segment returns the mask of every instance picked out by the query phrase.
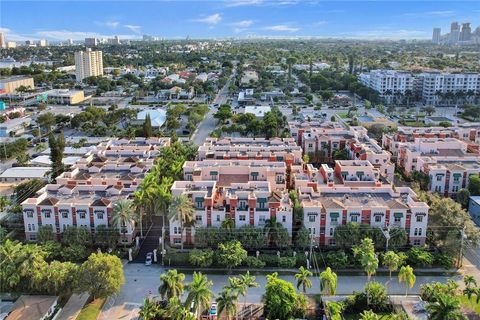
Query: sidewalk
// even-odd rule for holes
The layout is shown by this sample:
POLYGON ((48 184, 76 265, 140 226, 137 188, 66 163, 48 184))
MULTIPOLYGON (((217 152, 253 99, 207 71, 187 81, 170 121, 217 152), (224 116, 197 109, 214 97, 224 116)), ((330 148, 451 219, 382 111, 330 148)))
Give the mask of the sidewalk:
POLYGON ((81 294, 73 294, 67 302, 64 307, 57 316, 57 319, 66 320, 75 320, 79 314, 89 297, 89 294, 85 293, 81 294))

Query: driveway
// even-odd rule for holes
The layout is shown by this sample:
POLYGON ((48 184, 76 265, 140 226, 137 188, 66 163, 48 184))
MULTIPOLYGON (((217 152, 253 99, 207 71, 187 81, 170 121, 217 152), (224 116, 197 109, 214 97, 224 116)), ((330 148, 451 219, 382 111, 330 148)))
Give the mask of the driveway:
MULTIPOLYGON (((128 264, 124 266, 124 273, 126 281, 119 294, 104 307, 100 320, 113 319, 136 319, 136 315, 145 297, 158 294, 158 288, 160 284, 160 275, 166 270, 162 267, 155 265, 149 267, 139 264, 128 264)), ((361 275, 357 276, 352 276, 338 275, 337 294, 350 294, 354 291, 362 291, 367 280, 365 276, 361 275)), ((437 281, 445 283, 449 279, 453 279, 457 281, 461 281, 461 276, 456 276, 452 277, 443 275, 431 276, 417 275, 417 280, 415 286, 408 292, 413 294, 418 293, 421 285, 430 282, 437 281)), ((252 303, 260 303, 266 282, 266 274, 262 273, 255 274, 260 287, 256 288, 251 288, 248 293, 247 302, 252 303)), ((207 274, 208 278, 213 281, 212 290, 216 296, 228 282, 228 277, 236 274, 227 275, 223 272, 216 272, 218 273, 207 274)), ((401 295, 406 293, 403 284, 399 284, 397 278, 393 277, 388 286, 389 293, 401 295)), ((318 278, 312 278, 313 287, 307 293, 312 294, 316 294, 320 293, 320 286, 318 278)), ((388 283, 388 276, 378 276, 371 279, 383 283, 388 283)), ((295 286, 296 282, 293 275, 281 275, 280 278, 292 282, 295 286)), ((192 274, 186 274, 186 284, 192 279, 192 274)))

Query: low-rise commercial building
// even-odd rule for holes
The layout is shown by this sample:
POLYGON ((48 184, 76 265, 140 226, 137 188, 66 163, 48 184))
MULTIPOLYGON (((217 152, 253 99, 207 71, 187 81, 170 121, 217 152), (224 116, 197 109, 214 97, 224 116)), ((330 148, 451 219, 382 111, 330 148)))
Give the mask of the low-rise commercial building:
POLYGON ((13 167, 7 169, 0 174, 0 182, 9 183, 13 183, 15 184, 34 179, 40 179, 45 180, 48 178, 47 173, 52 169, 47 167, 13 167))
POLYGON ((4 77, 0 78, 0 94, 2 94, 15 93, 18 88, 23 86, 24 87, 31 89, 35 89, 34 82, 34 81, 32 77, 22 76, 11 76, 9 77, 4 77))
POLYGON ((45 95, 50 103, 59 104, 74 105, 79 104, 83 102, 87 99, 91 98, 91 96, 84 97, 84 91, 82 90, 57 89, 54 89, 41 93, 45 95))

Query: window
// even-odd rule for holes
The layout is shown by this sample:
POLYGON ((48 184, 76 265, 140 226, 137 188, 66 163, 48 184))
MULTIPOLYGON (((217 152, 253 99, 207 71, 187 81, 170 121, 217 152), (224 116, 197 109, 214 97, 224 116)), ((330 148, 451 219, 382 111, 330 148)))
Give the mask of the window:
POLYGON ((330 236, 333 236, 334 234, 334 229, 332 228, 330 228, 329 233, 330 236))
POLYGON ((32 231, 35 231, 36 228, 35 224, 33 224, 31 225, 32 231))
POLYGON ((315 234, 316 232, 316 228, 308 228, 309 232, 309 234, 315 234))
POLYGON ((423 215, 417 215, 416 218, 416 222, 423 222, 423 215))
POLYGON ((219 222, 220 220, 220 215, 216 215, 216 221, 219 222))
POLYGON ((29 211, 25 211, 28 218, 33 218, 33 210, 27 210, 29 211))
POLYGON ((36 241, 37 239, 37 235, 35 234, 31 234, 29 238, 31 241, 36 241))
POLYGON ((311 143, 309 143, 308 146, 308 148, 313 148, 313 144, 311 143))
POLYGON ((196 207, 200 209, 203 208, 204 203, 203 200, 203 199, 201 200, 197 200, 196 203, 196 207))
POLYGON ((421 243, 420 240, 416 239, 413 241, 413 245, 416 246, 420 246, 421 243))
POLYGON ((179 238, 175 238, 174 240, 174 244, 181 244, 181 239, 179 238))
POLYGON ((394 222, 398 222, 397 223, 401 222, 401 217, 399 217, 395 216, 394 221, 394 222))
POLYGON ((286 221, 286 215, 282 215, 282 222, 285 223, 286 221))
POLYGON ((31 224, 28 224, 28 231, 32 231, 31 224))
POLYGON ((180 228, 176 227, 174 227, 173 232, 173 234, 180 234, 180 228))
POLYGON ((442 175, 437 175, 436 178, 437 181, 441 181, 442 179, 442 175))
POLYGON ((336 244, 335 239, 329 239, 329 245, 334 246, 336 244))
POLYGON ((62 211, 62 218, 66 219, 67 217, 68 219, 68 211, 64 211, 63 213, 62 211))
POLYGON ((358 215, 351 215, 351 222, 358 222, 358 215))
POLYGON ((422 236, 422 228, 419 228, 418 232, 418 236, 422 236))
POLYGON ((97 215, 98 220, 99 219, 103 219, 104 217, 104 216, 103 212, 98 212, 97 215))
POLYGON ((86 219, 86 213, 84 212, 80 212, 80 219, 86 219))
POLYGON ((374 215, 375 222, 379 223, 382 222, 382 216, 378 215, 376 215, 375 217, 374 215))
POLYGON ((259 208, 261 209, 265 209, 265 202, 259 202, 259 208))
POLYGON ((197 222, 201 222, 202 220, 202 216, 200 215, 196 215, 195 219, 197 222))
POLYGON ((246 215, 239 215, 239 221, 246 221, 246 215))
POLYGON ((331 223, 338 223, 338 217, 332 217, 331 219, 331 223))
POLYGON ((259 222, 261 223, 265 223, 266 219, 265 215, 261 215, 260 217, 259 215, 259 222))
POLYGON ((316 216, 314 215, 310 215, 308 216, 309 218, 309 222, 315 222, 316 220, 316 216))
POLYGON ((46 218, 50 218, 51 216, 51 215, 50 211, 45 211, 44 214, 45 219, 46 218))
POLYGON ((246 209, 246 201, 239 201, 239 209, 246 209))
POLYGON ((418 228, 415 228, 414 231, 414 236, 418 236, 418 228))

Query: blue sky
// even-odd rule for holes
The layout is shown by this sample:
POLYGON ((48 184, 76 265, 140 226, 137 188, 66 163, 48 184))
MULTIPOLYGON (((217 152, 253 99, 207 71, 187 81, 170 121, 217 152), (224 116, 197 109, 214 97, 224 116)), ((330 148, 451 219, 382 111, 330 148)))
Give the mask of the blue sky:
POLYGON ((4 32, 7 39, 20 41, 30 39, 64 40, 71 38, 78 40, 91 36, 103 37, 117 35, 123 38, 137 38, 144 34, 153 35, 166 38, 198 38, 262 36, 310 36, 376 39, 385 38, 394 39, 431 38, 432 27, 442 27, 442 33, 447 32, 451 21, 471 22, 473 31, 480 23, 480 1, 332 1, 298 0, 202 0, 190 1, 186 0, 156 1, 98 1, 94 0, 72 1, 24 1, 0 0, 0 31, 4 32))

